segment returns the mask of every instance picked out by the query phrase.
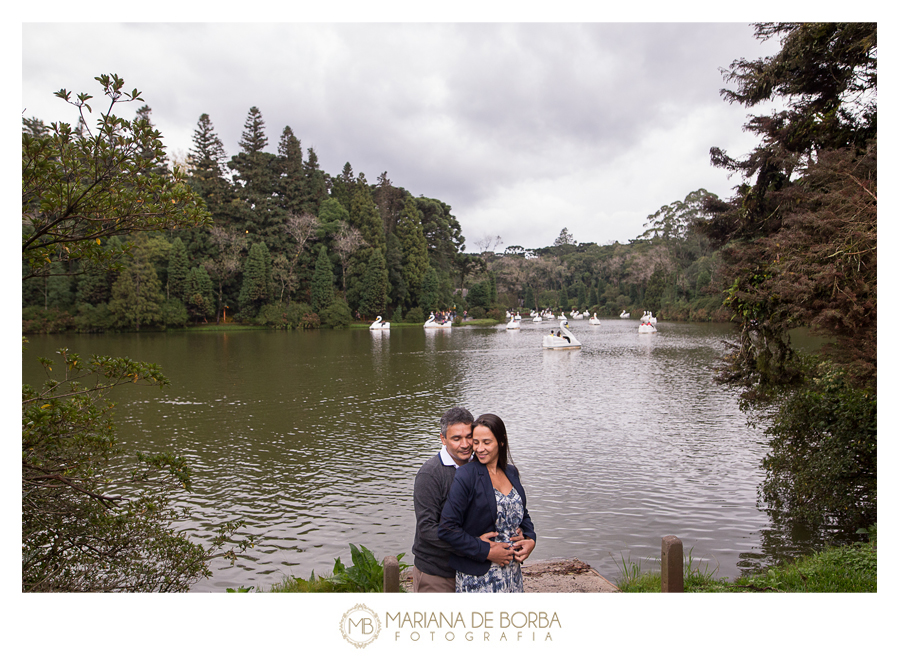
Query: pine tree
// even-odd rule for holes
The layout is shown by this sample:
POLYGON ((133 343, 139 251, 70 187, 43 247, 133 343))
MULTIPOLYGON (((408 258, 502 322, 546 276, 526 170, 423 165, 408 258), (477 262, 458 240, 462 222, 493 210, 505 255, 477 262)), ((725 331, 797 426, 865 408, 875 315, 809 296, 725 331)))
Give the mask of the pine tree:
POLYGON ((412 197, 407 195, 396 226, 396 236, 399 240, 402 252, 402 276, 408 288, 408 295, 411 301, 410 306, 415 306, 418 302, 424 276, 429 266, 428 247, 422 228, 419 212, 412 197))
POLYGON ((245 317, 256 317, 261 307, 271 299, 271 255, 265 243, 260 242, 252 245, 244 265, 243 274, 243 282, 239 297, 240 313, 245 317))
POLYGON ((121 272, 113 287, 109 310, 116 316, 119 326, 126 327, 134 326, 135 331, 139 331, 142 324, 151 324, 162 320, 162 304, 165 300, 156 271, 149 259, 136 259, 128 268, 121 272))
POLYGON ((187 251, 180 237, 176 237, 173 241, 169 254, 167 284, 167 298, 171 298, 182 299, 184 295, 186 282, 190 272, 190 268, 187 251))
POLYGON ((439 298, 439 292, 440 282, 436 270, 430 266, 427 270, 422 283, 422 290, 420 298, 420 306, 427 312, 436 311, 439 298))
POLYGON ((371 318, 377 315, 386 315, 386 308, 390 287, 385 259, 380 249, 374 249, 369 259, 364 278, 360 297, 359 310, 362 315, 371 318))
POLYGON ((363 174, 361 174, 351 203, 350 216, 350 224, 359 229, 363 238, 370 247, 383 250, 385 246, 385 236, 383 224, 363 174))
POLYGON ((289 214, 300 214, 303 210, 305 200, 305 167, 301 143, 289 126, 285 126, 278 147, 278 156, 276 162, 279 176, 277 190, 279 196, 281 208, 289 214))
POLYGON ((331 198, 336 200, 349 212, 355 186, 355 179, 352 167, 350 163, 346 162, 340 175, 333 181, 331 193, 331 198))
POLYGON ((251 106, 239 144, 242 150, 227 165, 234 171, 235 189, 241 202, 236 209, 236 222, 254 240, 264 240, 271 253, 282 253, 285 236, 281 228, 285 213, 279 210, 273 195, 277 192, 278 181, 275 164, 275 155, 263 151, 268 142, 265 132, 265 124, 258 108, 251 106))
POLYGON ((334 288, 332 264, 328 256, 326 247, 323 244, 320 248, 311 285, 311 304, 315 313, 320 313, 325 309, 329 307, 334 299, 334 288))
POLYGON ((215 313, 213 284, 206 269, 201 267, 196 267, 191 269, 185 285, 183 300, 189 316, 193 318, 201 318, 205 319, 215 313))
POLYGON ((307 151, 307 160, 304 166, 304 201, 302 211, 313 215, 317 215, 322 202, 328 197, 328 188, 326 174, 320 169, 317 154, 311 146, 307 151))
POLYGON ((533 289, 530 287, 525 290, 524 307, 528 309, 532 309, 536 308, 534 293, 533 289))
POLYGON ((390 301, 393 306, 398 307, 402 306, 408 298, 409 294, 409 288, 403 276, 403 257, 401 244, 397 236, 393 233, 388 233, 386 237, 386 251, 385 258, 391 291, 390 296, 390 301))

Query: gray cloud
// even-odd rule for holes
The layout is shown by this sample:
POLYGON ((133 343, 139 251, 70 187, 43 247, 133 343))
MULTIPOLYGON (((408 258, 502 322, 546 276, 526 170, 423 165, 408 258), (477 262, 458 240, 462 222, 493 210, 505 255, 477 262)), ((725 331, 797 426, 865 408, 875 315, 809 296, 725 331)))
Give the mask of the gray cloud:
POLYGON ((199 114, 208 112, 230 156, 235 154, 249 107, 258 105, 266 122, 270 150, 274 152, 284 126, 290 125, 305 147, 315 147, 323 169, 336 175, 347 161, 372 182, 385 170, 393 183, 415 194, 439 198, 452 206, 470 244, 483 235, 502 235, 504 243, 535 247, 549 244, 565 225, 580 241, 624 241, 640 233, 647 214, 701 186, 725 196, 735 183, 709 166, 708 150, 713 145, 744 153, 754 141, 740 130, 747 110, 726 105, 717 93, 724 85, 719 70, 740 57, 753 58, 774 52, 778 44, 759 44, 745 24, 667 24, 591 23, 553 24, 157 24, 27 24, 23 26, 23 99, 26 115, 51 120, 73 120, 73 114, 51 93, 59 88, 96 93, 95 75, 114 71, 142 90, 169 148, 187 152, 199 114))

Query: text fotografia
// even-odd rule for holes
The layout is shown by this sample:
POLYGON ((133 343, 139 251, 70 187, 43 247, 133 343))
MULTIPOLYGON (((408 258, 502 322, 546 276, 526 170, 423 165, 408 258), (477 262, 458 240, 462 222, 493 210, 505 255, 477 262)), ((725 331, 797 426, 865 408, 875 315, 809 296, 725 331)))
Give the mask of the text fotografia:
POLYGON ((385 613, 385 631, 393 631, 393 640, 430 641, 553 641, 551 630, 562 628, 557 613, 537 612, 533 611, 499 612, 490 611, 486 612, 471 612, 467 619, 461 612, 451 613, 419 612, 385 613))

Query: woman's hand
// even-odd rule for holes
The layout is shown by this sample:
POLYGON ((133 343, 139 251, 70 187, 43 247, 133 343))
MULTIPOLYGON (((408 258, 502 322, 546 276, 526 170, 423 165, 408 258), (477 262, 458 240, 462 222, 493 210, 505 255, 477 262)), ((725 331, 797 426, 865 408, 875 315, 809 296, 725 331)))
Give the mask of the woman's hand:
POLYGON ((525 561, 534 549, 536 544, 534 540, 526 537, 525 539, 513 542, 513 554, 516 561, 521 563, 525 561))

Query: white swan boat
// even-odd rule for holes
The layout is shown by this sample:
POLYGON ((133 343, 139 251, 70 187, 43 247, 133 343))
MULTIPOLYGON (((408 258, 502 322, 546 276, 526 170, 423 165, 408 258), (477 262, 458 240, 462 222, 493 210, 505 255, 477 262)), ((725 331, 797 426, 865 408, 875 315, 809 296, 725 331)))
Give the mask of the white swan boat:
POLYGON ((657 333, 657 329, 654 325, 649 322, 642 322, 638 330, 638 334, 648 334, 657 333))
POLYGON ((623 319, 629 319, 630 317, 630 313, 623 309, 623 310, 619 317, 623 319))
POLYGON ((596 312, 590 317, 589 322, 589 324, 594 325, 600 325, 601 323, 597 316, 596 312))
POLYGON ((540 314, 533 316, 532 321, 534 323, 539 323, 543 321, 543 319, 540 314))
POLYGON ((568 329, 568 323, 565 319, 560 322, 560 330, 556 333, 551 332, 543 337, 543 349, 579 349, 583 346, 568 329))
POLYGON ((390 330, 390 322, 382 321, 382 316, 377 316, 376 320, 370 325, 369 330, 390 330))
POLYGON ((520 329, 520 321, 514 317, 507 323, 506 328, 508 330, 516 330, 520 329))
POLYGON ((434 313, 431 313, 429 319, 425 322, 423 326, 427 329, 436 328, 444 328, 449 329, 452 327, 452 323, 448 320, 443 322, 436 322, 434 313))
POLYGON ((583 319, 583 314, 574 310, 573 310, 570 315, 571 319, 574 320, 579 320, 583 319))

